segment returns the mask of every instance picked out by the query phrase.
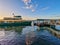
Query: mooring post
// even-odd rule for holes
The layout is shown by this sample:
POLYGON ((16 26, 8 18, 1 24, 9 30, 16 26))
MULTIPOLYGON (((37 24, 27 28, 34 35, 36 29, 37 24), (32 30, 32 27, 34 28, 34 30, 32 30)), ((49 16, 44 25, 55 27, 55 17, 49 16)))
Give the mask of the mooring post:
POLYGON ((35 30, 34 25, 34 21, 31 22, 32 30, 34 31, 35 30))
POLYGON ((31 24, 32 28, 34 25, 34 21, 32 21, 31 24))

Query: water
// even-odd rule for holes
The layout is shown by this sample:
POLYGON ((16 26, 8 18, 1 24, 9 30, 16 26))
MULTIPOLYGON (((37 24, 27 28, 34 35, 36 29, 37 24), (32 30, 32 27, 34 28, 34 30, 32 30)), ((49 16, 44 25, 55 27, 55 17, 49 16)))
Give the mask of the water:
POLYGON ((35 26, 31 27, 33 26, 20 27, 22 26, 18 27, 0 27, 0 33, 1 31, 0 36, 0 44, 3 45, 60 45, 60 39, 54 36, 48 31, 45 29, 38 30, 37 28, 39 27, 35 26))
POLYGON ((56 25, 55 29, 56 28, 58 30, 60 30, 60 25, 56 25))

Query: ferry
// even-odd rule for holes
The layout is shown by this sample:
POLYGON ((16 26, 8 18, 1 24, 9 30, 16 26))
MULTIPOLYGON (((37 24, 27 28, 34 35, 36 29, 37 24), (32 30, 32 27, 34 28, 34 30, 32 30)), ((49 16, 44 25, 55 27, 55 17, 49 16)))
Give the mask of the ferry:
POLYGON ((18 16, 20 15, 16 16, 10 17, 5 17, 1 20, 0 21, 0 26, 27 26, 31 24, 30 21, 23 20, 22 17, 23 16, 18 16))

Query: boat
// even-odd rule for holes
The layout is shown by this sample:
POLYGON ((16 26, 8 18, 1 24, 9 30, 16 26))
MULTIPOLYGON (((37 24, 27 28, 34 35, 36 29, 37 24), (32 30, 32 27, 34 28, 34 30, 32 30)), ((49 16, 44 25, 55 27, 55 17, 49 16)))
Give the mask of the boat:
POLYGON ((0 26, 27 26, 31 24, 30 21, 22 20, 22 16, 15 16, 11 17, 5 17, 1 20, 0 21, 0 26))

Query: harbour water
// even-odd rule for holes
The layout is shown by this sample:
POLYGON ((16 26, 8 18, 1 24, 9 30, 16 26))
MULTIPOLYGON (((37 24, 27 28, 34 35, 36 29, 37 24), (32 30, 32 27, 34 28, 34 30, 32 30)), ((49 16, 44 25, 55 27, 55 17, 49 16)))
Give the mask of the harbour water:
MULTIPOLYGON (((0 37, 0 45, 60 45, 60 39, 55 36, 52 35, 49 31, 45 29, 39 29, 41 30, 36 29, 39 27, 35 26, 31 27, 33 26, 25 26, 27 27, 23 27, 21 30, 20 27, 0 27, 0 31, 3 33, 0 33, 1 34, 2 34, 0 37), (16 30, 17 30, 17 31, 16 32, 16 30), (18 31, 19 31, 19 32, 18 33, 18 31)), ((58 29, 60 26, 55 27, 58 29)))
POLYGON ((55 29, 56 28, 58 30, 60 30, 60 25, 56 25, 55 29))

